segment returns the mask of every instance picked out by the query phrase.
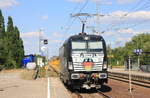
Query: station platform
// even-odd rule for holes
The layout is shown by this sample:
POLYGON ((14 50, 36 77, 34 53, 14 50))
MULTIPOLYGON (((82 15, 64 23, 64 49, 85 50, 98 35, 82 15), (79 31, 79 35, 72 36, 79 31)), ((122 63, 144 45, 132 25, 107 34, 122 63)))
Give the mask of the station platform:
MULTIPOLYGON (((129 70, 126 70, 122 68, 114 68, 110 69, 109 67, 108 72, 114 73, 118 73, 129 74, 129 70)), ((150 73, 146 72, 138 71, 131 71, 131 74, 137 76, 146 77, 150 78, 150 73)))
POLYGON ((63 84, 58 77, 50 77, 50 94, 51 92, 50 96, 52 96, 49 98, 73 98, 71 96, 63 84))

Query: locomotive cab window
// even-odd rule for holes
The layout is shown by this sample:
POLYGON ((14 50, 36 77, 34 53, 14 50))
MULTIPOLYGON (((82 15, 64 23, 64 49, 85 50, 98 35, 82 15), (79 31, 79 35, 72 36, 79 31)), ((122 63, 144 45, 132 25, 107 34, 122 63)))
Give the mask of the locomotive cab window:
POLYGON ((86 49, 86 42, 82 41, 76 41, 78 42, 72 41, 72 49, 75 50, 82 50, 86 49))
POLYGON ((89 51, 93 51, 98 52, 103 50, 103 45, 101 41, 89 41, 88 44, 88 49, 89 51))
POLYGON ((103 50, 103 45, 102 41, 72 41, 71 45, 72 43, 72 51, 93 51, 98 52, 103 50))

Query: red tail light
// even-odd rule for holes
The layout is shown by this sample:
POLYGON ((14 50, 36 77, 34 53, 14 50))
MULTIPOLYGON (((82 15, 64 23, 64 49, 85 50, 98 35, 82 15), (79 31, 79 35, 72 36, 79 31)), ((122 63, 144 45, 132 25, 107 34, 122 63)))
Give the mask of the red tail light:
POLYGON ((86 76, 84 74, 80 74, 80 78, 84 78, 86 76))

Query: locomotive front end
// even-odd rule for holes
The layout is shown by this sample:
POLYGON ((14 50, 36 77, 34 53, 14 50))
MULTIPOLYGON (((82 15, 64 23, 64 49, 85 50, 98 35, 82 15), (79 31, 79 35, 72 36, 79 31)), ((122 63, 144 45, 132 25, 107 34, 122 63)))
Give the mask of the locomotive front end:
POLYGON ((95 88, 99 88, 105 83, 107 83, 108 79, 107 81, 108 76, 107 69, 106 49, 106 46, 104 40, 98 36, 87 36, 80 38, 77 41, 77 38, 72 38, 71 43, 71 59, 72 61, 68 63, 68 68, 70 71, 70 84, 75 87, 78 88, 84 88, 88 89, 95 88))

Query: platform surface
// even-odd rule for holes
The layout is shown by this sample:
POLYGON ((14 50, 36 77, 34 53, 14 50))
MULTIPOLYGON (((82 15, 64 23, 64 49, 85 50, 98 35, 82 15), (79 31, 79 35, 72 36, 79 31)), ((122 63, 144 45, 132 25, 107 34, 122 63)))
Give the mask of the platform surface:
POLYGON ((51 98, 72 98, 68 91, 67 90, 58 77, 54 77, 50 78, 50 86, 51 98))
MULTIPOLYGON (((36 80, 25 80, 20 77, 20 73, 22 72, 18 71, 20 72, 9 72, 5 73, 0 72, 0 98, 49 98, 47 97, 48 91, 48 79, 46 78, 39 78, 36 80)), ((50 91, 49 90, 50 96, 50 98, 72 98, 70 93, 67 90, 63 84, 60 80, 59 77, 50 77, 49 85, 50 91)))
MULTIPOLYGON (((122 68, 111 68, 113 69, 108 69, 109 72, 122 73, 128 74, 129 72, 129 70, 126 70, 122 68)), ((131 71, 132 76, 133 75, 136 75, 141 76, 150 77, 150 73, 139 71, 131 71)))

